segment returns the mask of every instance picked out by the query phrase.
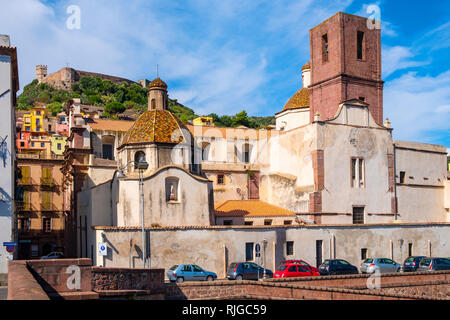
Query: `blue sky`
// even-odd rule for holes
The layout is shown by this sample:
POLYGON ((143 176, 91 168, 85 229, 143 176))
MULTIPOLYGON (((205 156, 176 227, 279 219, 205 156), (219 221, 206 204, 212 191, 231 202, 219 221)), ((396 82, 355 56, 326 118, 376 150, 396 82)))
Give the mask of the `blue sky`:
POLYGON ((132 0, 128 1, 108 0, 82 0, 60 1, 30 0, 0 0, 2 10, 0 14, 0 33, 9 34, 13 45, 18 46, 20 82, 22 87, 34 79, 35 64, 46 64, 51 73, 67 65, 82 70, 111 74, 135 80, 142 78, 153 79, 156 75, 156 65, 159 64, 160 76, 169 84, 169 95, 195 110, 199 114, 233 114, 245 109, 252 115, 271 115, 281 110, 287 100, 300 86, 300 68, 309 58, 309 30, 338 11, 367 16, 366 6, 374 4, 381 8, 384 93, 384 116, 389 118, 394 128, 394 139, 409 140, 450 146, 450 1, 370 1, 346 0, 324 1, 317 0, 287 1, 200 0, 176 1, 132 0), (69 15, 66 11, 71 4, 78 5, 81 11, 81 29, 71 30, 65 26, 69 15))

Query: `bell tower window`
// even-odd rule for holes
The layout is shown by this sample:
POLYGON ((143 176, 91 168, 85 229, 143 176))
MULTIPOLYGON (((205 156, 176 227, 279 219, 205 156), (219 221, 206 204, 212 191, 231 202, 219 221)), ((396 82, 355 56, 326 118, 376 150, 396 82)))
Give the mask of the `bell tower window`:
POLYGON ((322 35, 322 62, 327 62, 328 60, 328 39, 327 34, 323 34, 325 35, 322 35))

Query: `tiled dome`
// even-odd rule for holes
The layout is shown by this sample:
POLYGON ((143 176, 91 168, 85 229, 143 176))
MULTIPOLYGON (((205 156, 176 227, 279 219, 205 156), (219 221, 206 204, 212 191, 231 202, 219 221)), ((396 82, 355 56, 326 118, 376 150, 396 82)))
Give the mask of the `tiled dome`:
POLYGON ((148 87, 151 88, 158 87, 162 88, 167 89, 167 85, 164 81, 159 78, 156 78, 152 81, 151 81, 148 87))
POLYGON ((311 69, 311 65, 310 62, 308 62, 300 69, 304 70, 311 69))
POLYGON ((177 144, 188 140, 183 136, 188 131, 181 121, 168 110, 153 110, 142 113, 127 132, 122 140, 121 146, 128 144, 155 143, 166 143, 177 144), (182 131, 183 129, 187 131, 182 131))
POLYGON ((307 88, 303 88, 299 90, 287 101, 282 111, 287 111, 285 110, 293 109, 309 107, 309 92, 307 88))

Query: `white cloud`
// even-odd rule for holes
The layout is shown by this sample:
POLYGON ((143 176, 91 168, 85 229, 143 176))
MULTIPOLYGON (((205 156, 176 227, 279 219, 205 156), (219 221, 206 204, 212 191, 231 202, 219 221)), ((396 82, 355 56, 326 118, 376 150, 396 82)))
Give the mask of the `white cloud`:
POLYGON ((450 70, 433 77, 431 76, 420 76, 413 72, 408 73, 399 78, 390 81, 386 83, 384 93, 384 113, 390 120, 394 129, 393 134, 395 139, 429 142, 431 142, 438 137, 448 138, 448 134, 450 130, 450 70))
POLYGON ((430 61, 419 61, 415 60, 415 56, 412 52, 410 48, 401 46, 397 46, 391 47, 384 46, 382 49, 382 67, 383 77, 385 78, 393 73, 398 70, 425 65, 430 63, 430 61))

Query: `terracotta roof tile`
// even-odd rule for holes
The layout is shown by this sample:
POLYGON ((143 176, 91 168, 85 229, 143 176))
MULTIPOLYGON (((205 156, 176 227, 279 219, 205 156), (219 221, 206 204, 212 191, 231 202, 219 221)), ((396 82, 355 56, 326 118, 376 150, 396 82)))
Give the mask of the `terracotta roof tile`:
POLYGON ((304 70, 311 69, 311 65, 309 61, 300 69, 304 70))
POLYGON ((150 88, 157 87, 161 87, 167 89, 167 85, 164 81, 159 78, 156 78, 152 81, 151 81, 148 87, 150 88))
POLYGON ((249 217, 254 216, 295 216, 295 213, 291 211, 268 203, 263 201, 257 200, 229 200, 219 204, 215 206, 216 216, 224 217, 243 216, 249 217))
POLYGON ((302 108, 309 107, 309 102, 310 104, 309 97, 309 92, 307 88, 303 88, 299 90, 287 101, 282 111, 286 111, 286 110, 302 108))
POLYGON ((180 120, 168 110, 153 110, 142 113, 125 135, 122 141, 122 145, 138 143, 173 143, 177 144, 183 142, 184 138, 181 130, 186 129, 180 120), (173 132, 177 136, 172 137, 173 132))
POLYGON ((134 122, 132 121, 121 120, 99 119, 94 119, 93 122, 90 122, 89 125, 93 130, 117 131, 127 132, 132 126, 134 122))

